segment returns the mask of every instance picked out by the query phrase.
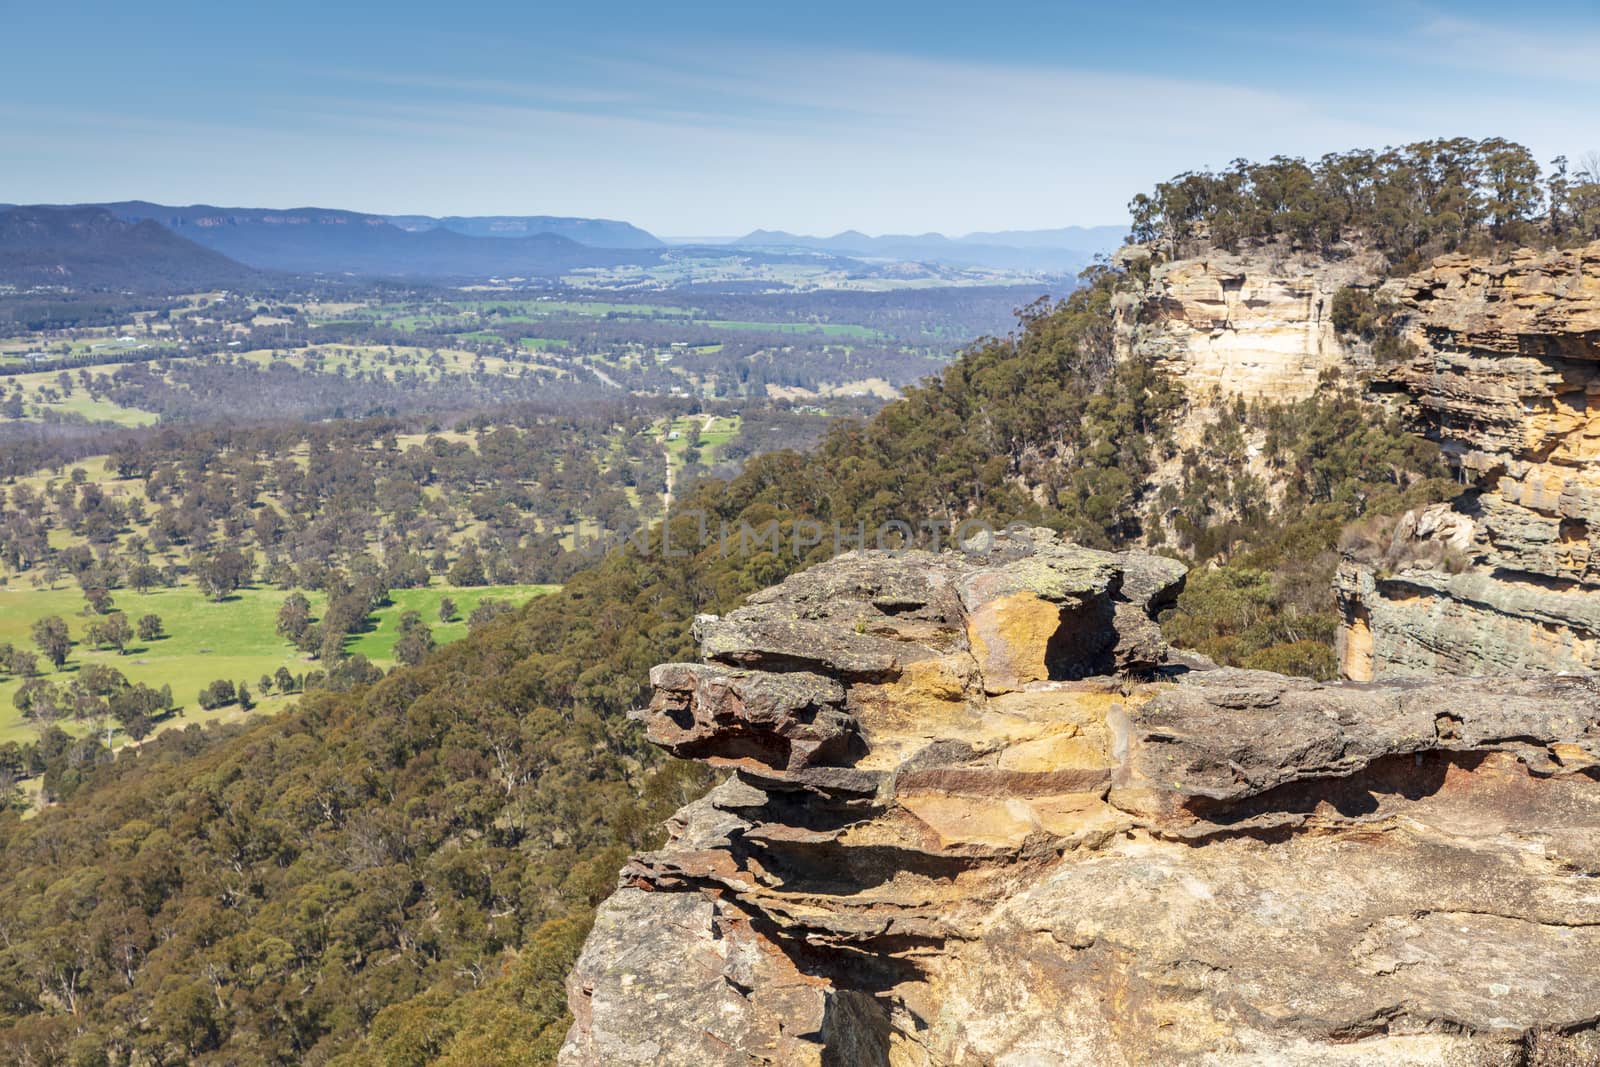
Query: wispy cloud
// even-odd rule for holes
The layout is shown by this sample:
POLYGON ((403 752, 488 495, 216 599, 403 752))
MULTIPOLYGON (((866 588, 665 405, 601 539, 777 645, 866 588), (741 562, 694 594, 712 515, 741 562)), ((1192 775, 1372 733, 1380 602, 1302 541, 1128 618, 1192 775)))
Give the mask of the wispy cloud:
MULTIPOLYGON (((761 133, 776 137, 824 137, 839 144, 940 141, 958 150, 962 144, 1010 144, 1016 149, 1088 137, 1102 147, 1108 141, 1198 141, 1245 126, 1272 128, 1298 143, 1297 130, 1354 139, 1388 136, 1395 131, 1387 125, 1343 116, 1308 97, 1225 83, 1116 73, 942 60, 856 51, 741 50, 727 58, 596 63, 630 91, 572 92, 565 100, 536 83, 478 80, 445 82, 475 99, 398 98, 386 93, 361 92, 333 100, 321 119, 357 122, 415 120, 416 128, 442 132, 466 128, 538 131, 552 124, 572 123, 637 133, 742 138, 761 133)), ((391 86, 434 87, 441 81, 428 76, 341 76, 367 89, 391 86)))
POLYGON ((375 210, 623 215, 670 232, 716 232, 764 225, 813 230, 968 230, 1116 221, 1131 194, 1179 170, 1274 154, 1308 155, 1440 135, 1504 135, 1528 141, 1543 157, 1597 146, 1570 141, 1593 137, 1592 84, 1600 79, 1600 39, 1593 22, 1560 34, 1524 24, 1511 29, 1421 7, 1388 16, 1375 61, 1372 40, 1331 27, 1309 44, 1303 26, 1266 31, 1203 63, 1190 50, 1150 57, 1120 41, 1068 63, 1042 57, 1025 63, 976 51, 835 47, 817 41, 605 39, 605 44, 499 56, 487 37, 398 58, 312 50, 291 66, 259 54, 249 77, 221 78, 201 92, 151 76, 96 93, 69 82, 32 103, 0 69, 0 139, 21 147, 8 179, 15 200, 30 183, 53 199, 119 197, 131 181, 152 198, 319 202, 375 210), (1304 53, 1335 69, 1362 70, 1359 78, 1300 77, 1283 66, 1304 53))
POLYGON ((1540 81, 1556 81, 1587 85, 1600 84, 1600 33, 1568 23, 1540 28, 1529 25, 1530 10, 1515 8, 1516 23, 1494 23, 1444 14, 1431 14, 1420 24, 1419 33, 1432 47, 1422 55, 1426 60, 1471 68, 1490 80, 1509 76, 1540 81))
POLYGON ((638 92, 599 86, 588 86, 546 81, 521 81, 509 79, 465 78, 436 75, 341 69, 318 72, 324 77, 344 80, 360 85, 442 92, 460 96, 490 96, 545 100, 576 105, 622 105, 639 102, 638 92))

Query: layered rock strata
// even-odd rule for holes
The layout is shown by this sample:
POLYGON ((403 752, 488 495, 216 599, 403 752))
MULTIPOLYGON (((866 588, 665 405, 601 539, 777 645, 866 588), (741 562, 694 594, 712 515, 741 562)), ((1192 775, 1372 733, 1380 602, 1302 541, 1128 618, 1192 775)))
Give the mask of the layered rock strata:
POLYGON ((1182 569, 1165 559, 1084 551, 1041 532, 1000 540, 987 555, 853 553, 790 579, 726 617, 698 621, 705 662, 657 667, 653 703, 641 714, 652 739, 676 754, 728 769, 725 782, 674 817, 665 848, 633 858, 600 915, 568 986, 575 1022, 560 1058, 565 1067, 653 1064, 951 1067, 1094 1064, 1482 1064, 1595 1062, 1600 986, 1593 963, 1600 951, 1600 689, 1590 679, 1327 685, 1191 661, 1164 648, 1151 617, 1178 591, 1182 569))
POLYGON ((1582 249, 1541 254, 1520 252, 1497 264, 1462 256, 1442 257, 1427 271, 1386 285, 1384 294, 1401 308, 1406 335, 1420 353, 1413 361, 1383 373, 1384 382, 1414 399, 1426 430, 1438 439, 1470 490, 1453 508, 1409 517, 1391 551, 1403 564, 1386 570, 1352 563, 1342 569, 1336 587, 1345 616, 1342 663, 1348 677, 1363 678, 1421 671, 1490 673, 1507 670, 1592 670, 1600 667, 1600 558, 1591 539, 1600 522, 1600 243, 1582 249))
POLYGON ((1237 423, 1238 402, 1287 403, 1307 399, 1332 381, 1356 382, 1372 368, 1371 345, 1339 333, 1333 326, 1334 297, 1344 287, 1373 288, 1381 281, 1382 260, 1356 252, 1334 260, 1273 247, 1234 253, 1216 251, 1181 259, 1164 258, 1148 245, 1122 248, 1116 259, 1125 272, 1123 286, 1114 299, 1114 358, 1156 366, 1181 387, 1186 404, 1171 430, 1177 448, 1150 475, 1157 486, 1182 486, 1186 453, 1205 453, 1214 443, 1218 421, 1240 431, 1245 445, 1243 466, 1277 501, 1282 491, 1282 474, 1267 461, 1267 430, 1237 423))
POLYGON ((1192 403, 1201 410, 1227 398, 1298 400, 1313 395, 1326 374, 1370 368, 1370 347, 1340 335, 1332 323, 1333 296, 1344 286, 1375 286, 1381 277, 1381 261, 1367 254, 1332 260, 1274 249, 1238 253, 1214 252, 1202 257, 1160 261, 1148 246, 1131 246, 1118 253, 1119 265, 1129 269, 1130 286, 1116 300, 1115 311, 1117 358, 1152 363, 1182 383, 1192 403))

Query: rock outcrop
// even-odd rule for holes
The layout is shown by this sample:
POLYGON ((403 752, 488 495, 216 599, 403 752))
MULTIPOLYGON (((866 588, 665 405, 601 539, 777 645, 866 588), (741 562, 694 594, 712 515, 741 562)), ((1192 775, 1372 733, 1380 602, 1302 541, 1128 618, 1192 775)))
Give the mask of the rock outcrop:
POLYGON ((1508 670, 1591 670, 1600 668, 1600 554, 1592 545, 1600 513, 1600 243, 1577 250, 1539 254, 1522 251, 1496 264, 1463 256, 1442 257, 1426 272, 1385 285, 1384 295, 1397 304, 1417 358, 1380 376, 1414 400, 1427 431, 1438 439, 1471 491, 1453 510, 1412 516, 1397 534, 1396 554, 1425 560, 1387 572, 1351 563, 1342 569, 1336 586, 1345 617, 1342 664, 1347 677, 1368 678, 1418 671, 1490 673, 1508 670))
POLYGON ((794 577, 725 617, 698 620, 705 662, 659 666, 644 723, 656 743, 729 771, 727 781, 674 817, 664 849, 633 858, 599 917, 568 987, 576 1021, 560 1057, 564 1067, 637 1064, 768 1065, 1375 1064, 1589 1063, 1599 1057, 1600 984, 1592 963, 1600 952, 1600 686, 1588 679, 1333 685, 1216 667, 1167 651, 1150 620, 1182 582, 1171 560, 1077 550, 1039 532, 1000 539, 986 555, 853 553, 794 577))
POLYGON ((1129 269, 1130 280, 1144 278, 1119 297, 1116 306, 1116 345, 1118 358, 1152 363, 1183 383, 1191 402, 1199 408, 1229 398, 1296 400, 1312 395, 1325 373, 1370 368, 1370 346, 1341 337, 1332 324, 1333 295, 1344 286, 1374 286, 1381 277, 1381 261, 1366 254, 1331 260, 1275 249, 1238 253, 1214 252, 1204 257, 1158 261, 1147 246, 1131 246, 1118 253, 1119 264, 1129 269))
POLYGON ((1171 431, 1177 448, 1157 464, 1150 481, 1156 486, 1183 486, 1186 454, 1204 454, 1214 441, 1217 420, 1235 426, 1244 436, 1244 468, 1276 502, 1283 490, 1282 475, 1267 460, 1267 433, 1263 428, 1238 425, 1235 413, 1238 401, 1285 403, 1307 399, 1335 379, 1352 384, 1372 370, 1371 344, 1339 333, 1333 326, 1334 296, 1344 287, 1375 288, 1382 278, 1383 260, 1371 254, 1355 253, 1333 260, 1276 246, 1231 253, 1218 250, 1182 259, 1166 258, 1149 245, 1132 245, 1120 250, 1115 259, 1125 272, 1125 281, 1113 302, 1115 360, 1153 365, 1182 387, 1185 404, 1171 431))

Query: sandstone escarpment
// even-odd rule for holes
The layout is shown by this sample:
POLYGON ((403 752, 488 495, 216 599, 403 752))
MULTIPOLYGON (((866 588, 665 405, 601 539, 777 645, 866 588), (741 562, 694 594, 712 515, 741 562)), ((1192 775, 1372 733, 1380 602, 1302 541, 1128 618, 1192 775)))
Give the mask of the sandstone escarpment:
POLYGON ((1340 335, 1332 325, 1333 296, 1343 286, 1374 286, 1381 276, 1381 261, 1367 254, 1332 260, 1272 248, 1240 253, 1213 252, 1203 257, 1159 262, 1148 247, 1132 246, 1119 253, 1119 263, 1129 269, 1129 287, 1116 306, 1116 344, 1118 358, 1152 363, 1182 383, 1192 403, 1201 408, 1230 398, 1296 400, 1311 396, 1325 373, 1370 367, 1370 348, 1340 335))
POLYGON ((1399 531, 1393 552, 1403 561, 1418 554, 1431 562, 1384 571, 1351 563, 1341 570, 1337 588, 1346 619, 1342 642, 1345 674, 1359 679, 1411 671, 1588 670, 1600 667, 1600 556, 1591 537, 1600 518, 1600 244, 1565 252, 1520 252, 1497 264, 1462 256, 1441 257, 1428 271, 1386 285, 1386 295, 1401 307, 1406 336, 1420 353, 1412 362, 1384 373, 1387 383, 1414 398, 1427 431, 1435 435, 1471 490, 1452 510, 1415 516, 1399 531), (1449 540, 1453 566, 1440 567, 1437 546, 1449 540))
POLYGON ((1344 287, 1374 288, 1382 277, 1383 262, 1372 254, 1355 252, 1336 260, 1271 246, 1236 252, 1216 250, 1182 259, 1165 259, 1150 246, 1136 245, 1121 249, 1116 260, 1126 273, 1113 305, 1115 360, 1152 365, 1181 388, 1185 406, 1171 429, 1175 449, 1156 465, 1151 481, 1158 486, 1182 486, 1186 454, 1205 455, 1215 442, 1218 421, 1241 433, 1244 447, 1241 475, 1253 476, 1275 501, 1282 494, 1282 473, 1267 462, 1268 442, 1265 429, 1240 424, 1234 415, 1238 402, 1288 403, 1307 399, 1335 379, 1354 383, 1372 368, 1371 345, 1338 332, 1333 323, 1334 296, 1344 287))
POLYGON ((654 702, 642 715, 652 738, 676 754, 730 769, 725 783, 675 816, 666 848, 633 859, 604 907, 568 986, 575 1019, 562 1064, 887 1065, 1253 1063, 1483 1064, 1593 1062, 1600 990, 1591 965, 1600 946, 1599 688, 1581 680, 1326 685, 1188 661, 1164 649, 1150 617, 1176 593, 1182 570, 1167 559, 1080 551, 1041 533, 999 540, 989 554, 851 554, 790 579, 729 616, 698 621, 705 662, 658 667, 654 702))

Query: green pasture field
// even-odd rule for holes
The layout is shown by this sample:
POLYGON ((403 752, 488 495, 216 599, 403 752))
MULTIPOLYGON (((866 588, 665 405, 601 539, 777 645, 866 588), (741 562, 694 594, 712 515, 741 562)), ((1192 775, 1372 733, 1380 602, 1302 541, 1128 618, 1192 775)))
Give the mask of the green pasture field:
MULTIPOLYGON (((44 678, 62 684, 87 663, 102 663, 115 667, 131 681, 158 687, 167 683, 183 713, 160 722, 160 729, 275 710, 291 698, 258 692, 258 679, 283 667, 298 676, 322 667, 276 634, 277 612, 289 593, 277 588, 245 587, 221 602, 208 600, 197 587, 186 585, 137 593, 130 590, 114 590, 114 609, 125 612, 133 624, 146 612, 161 616, 166 636, 150 642, 132 641, 126 654, 91 648, 82 640, 94 617, 82 615, 85 600, 76 586, 37 590, 15 583, 0 590, 0 642, 37 651, 30 636, 33 621, 55 614, 65 619, 76 643, 62 671, 45 670, 44 678), (259 703, 256 712, 244 713, 237 705, 209 712, 199 709, 196 696, 204 686, 219 678, 246 682, 259 703)), ((466 617, 479 601, 490 596, 517 604, 560 587, 548 585, 461 587, 439 585, 421 589, 393 591, 393 601, 372 615, 373 629, 352 637, 346 646, 384 667, 393 666, 392 653, 399 617, 405 610, 419 610, 441 645, 466 636, 466 617), (458 620, 450 624, 438 623, 438 604, 447 595, 457 602, 458 620)), ((0 742, 31 740, 37 733, 11 702, 22 679, 6 678, 0 682, 0 742)), ((91 724, 66 722, 63 727, 81 734, 92 728, 91 724)), ((321 610, 324 597, 308 593, 314 615, 321 610)))
POLYGON ((48 402, 42 397, 41 390, 47 388, 59 391, 59 371, 39 371, 8 376, 0 381, 10 393, 20 384, 23 392, 26 417, 41 419, 47 410, 59 413, 73 413, 94 421, 105 422, 125 427, 151 426, 160 419, 156 413, 118 405, 112 402, 93 398, 79 382, 76 371, 69 372, 73 385, 72 395, 48 402))
POLYGON ((674 470, 680 469, 684 462, 684 455, 689 448, 689 432, 697 427, 700 431, 699 447, 702 463, 709 464, 715 462, 720 449, 739 432, 741 424, 740 416, 722 416, 690 415, 678 417, 665 424, 659 432, 659 436, 674 470), (679 435, 675 440, 670 436, 674 431, 679 435))
POLYGON ((710 328, 744 331, 761 331, 792 334, 807 334, 818 333, 830 337, 847 337, 859 339, 870 339, 884 336, 881 332, 867 327, 849 324, 774 322, 735 320, 696 320, 696 324, 710 328))
MULTIPOLYGON (((132 641, 125 656, 112 649, 96 650, 82 642, 86 628, 95 618, 78 614, 84 607, 83 594, 75 586, 35 589, 15 586, 0 591, 0 641, 36 651, 30 632, 34 621, 55 614, 65 619, 76 643, 62 671, 44 671, 45 679, 64 683, 86 663, 101 663, 113 666, 133 682, 171 686, 175 703, 184 706, 184 717, 168 719, 164 726, 218 718, 218 712, 201 712, 195 700, 201 688, 218 678, 247 681, 254 692, 258 678, 285 666, 298 676, 317 667, 275 633, 277 611, 288 594, 278 589, 245 588, 222 602, 209 601, 195 586, 164 588, 141 594, 128 590, 113 591, 115 609, 127 613, 131 624, 148 612, 161 616, 167 636, 150 642, 132 641)), ((26 740, 33 736, 32 728, 11 703, 22 679, 10 678, 0 683, 0 742, 26 740)), ((280 697, 262 701, 262 708, 270 708, 280 697)), ((49 668, 41 656, 40 667, 49 668)))
POLYGON ((419 611, 423 622, 430 627, 437 644, 446 644, 467 636, 467 616, 484 599, 500 599, 519 605, 530 599, 557 591, 561 586, 550 584, 475 587, 430 586, 426 588, 395 590, 390 593, 393 603, 376 612, 376 626, 368 632, 354 635, 346 642, 346 650, 352 654, 361 653, 374 662, 387 665, 393 662, 392 651, 398 636, 399 618, 407 611, 419 611), (439 619, 439 604, 447 596, 455 602, 456 613, 452 622, 443 624, 439 619))

